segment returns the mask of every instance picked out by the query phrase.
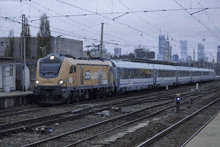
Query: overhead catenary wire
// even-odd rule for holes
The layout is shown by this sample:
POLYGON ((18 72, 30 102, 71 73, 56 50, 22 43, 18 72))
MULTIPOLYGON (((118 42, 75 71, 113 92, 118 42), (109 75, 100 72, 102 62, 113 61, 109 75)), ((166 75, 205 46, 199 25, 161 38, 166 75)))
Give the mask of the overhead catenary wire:
MULTIPOLYGON (((216 30, 220 30, 218 28, 213 21, 212 21, 206 11, 205 13, 208 19, 213 25, 216 29, 216 30)), ((197 0, 198 4, 202 7, 200 8, 207 9, 205 8, 203 7, 199 1, 200 0, 197 0)), ((208 9, 210 8, 206 8, 208 9)))
MULTIPOLYGON (((62 32, 60 28, 59 30, 55 28, 51 30, 54 30, 62 32)), ((53 17, 58 17, 62 15, 59 15, 61 14, 56 14, 58 15, 53 17)), ((97 38, 99 37, 89 35, 92 37, 97 38)), ((178 11, 182 10, 186 11, 184 9, 179 9, 178 11)), ((53 12, 51 10, 53 9, 50 9, 49 12, 53 12)), ((35 6, 37 5, 33 5, 33 4, 32 2, 32 6, 35 6)), ((142 13, 147 13, 145 12, 139 12, 142 13)), ((90 14, 93 15, 98 15, 96 14, 90 14)), ((49 17, 52 18, 51 14, 49 17)), ((71 31, 70 33, 74 32, 75 31, 71 31)), ((158 37, 154 37, 157 39, 158 39, 158 37)), ((200 10, 201 10, 201 8, 197 9, 200 10)), ((82 27, 82 29, 86 29, 84 28, 82 27)), ((88 38, 90 37, 85 36, 88 38)), ((29 2, 28 2, 29 4, 31 3, 29 2)), ((163 12, 162 9, 161 12, 163 12)), ((65 28, 62 29, 65 30, 65 28)), ((119 42, 123 43, 120 41, 119 41, 119 42)), ((39 8, 38 5, 37 7, 39 8)), ((131 13, 133 12, 128 12, 131 13)), ((63 15, 62 16, 66 17, 63 15)), ((28 17, 31 18, 33 17, 28 17)), ((189 8, 188 10, 190 10, 189 8)), ((148 11, 147 9, 146 11, 148 11)), ((57 12, 59 12, 58 10, 57 12)), ((136 13, 138 13, 137 11, 136 13)), ((105 15, 104 13, 103 15, 105 15)), ((16 20, 15 18, 14 20, 16 20)), ((89 28, 88 30, 90 30, 89 28)), ((65 33, 67 33, 66 31, 65 33)), ((154 36, 156 36, 155 34, 154 36)), ((83 35, 82 36, 83 38, 83 35)))
MULTIPOLYGON (((126 11, 117 12, 113 12, 107 13, 109 12, 101 13, 93 14, 89 13, 77 14, 70 14, 60 15, 62 14, 58 15, 53 15, 49 16, 50 18, 63 17, 67 17, 84 16, 90 16, 99 14, 104 15, 113 15, 118 14, 131 13, 129 14, 136 13, 141 13, 162 12, 176 11, 193 10, 199 10, 199 11, 203 9, 210 9, 208 10, 216 9, 220 9, 220 7, 207 7, 203 8, 189 8, 181 9, 183 8, 179 9, 159 9, 151 10, 135 11, 130 12, 126 11)), ((8 16, 8 18, 20 18, 20 16, 8 16)), ((30 18, 39 18, 39 16, 27 16, 30 18)), ((42 7, 43 7, 45 6, 43 6, 41 5, 33 1, 33 3, 42 7)), ((53 11, 50 9, 45 7, 45 10, 46 8, 49 11, 53 11)), ((30 5, 29 6, 34 8, 34 6, 30 5)), ((28 5, 27 3, 23 2, 23 3, 28 5)), ((41 11, 40 9, 37 10, 41 11)))
POLYGON ((203 23, 193 15, 191 15, 191 13, 187 10, 179 3, 175 0, 173 0, 176 4, 177 2, 177 6, 178 5, 184 10, 198 22, 204 27, 212 34, 219 40, 220 40, 220 39, 216 34, 212 32, 210 28, 209 28, 203 23))
POLYGON ((79 7, 75 5, 71 4, 68 3, 60 0, 57 0, 57 1, 70 6, 83 10, 89 12, 93 14, 95 14, 109 20, 111 20, 118 23, 131 29, 141 33, 144 34, 148 35, 154 38, 158 38, 150 34, 145 32, 146 31, 142 31, 138 29, 124 23, 114 20, 113 20, 110 18, 101 14, 88 10, 84 8, 79 7))
MULTIPOLYGON (((70 19, 72 21, 76 22, 80 25, 82 25, 87 28, 90 29, 91 29, 97 32, 100 32, 100 30, 95 29, 91 27, 86 26, 86 25, 74 20, 70 19)), ((41 7, 43 7, 43 8, 53 12, 57 14, 60 14, 58 13, 57 12, 45 7, 46 6, 43 6, 35 2, 33 3, 41 7)), ((107 34, 107 38, 109 36, 123 41, 127 42, 128 41, 117 37, 115 37, 109 34, 107 34)), ((101 35, 99 34, 101 33, 97 33, 97 34, 94 32, 92 32, 88 30, 86 31, 88 31, 92 33, 95 33, 97 35, 101 35)), ((66 22, 73 25, 73 24, 68 22, 64 20, 66 22)), ((85 28, 80 27, 80 28, 85 30, 85 28)), ((47 17, 50 18, 50 16, 47 17)), ((34 8, 37 9, 39 8, 34 8)))

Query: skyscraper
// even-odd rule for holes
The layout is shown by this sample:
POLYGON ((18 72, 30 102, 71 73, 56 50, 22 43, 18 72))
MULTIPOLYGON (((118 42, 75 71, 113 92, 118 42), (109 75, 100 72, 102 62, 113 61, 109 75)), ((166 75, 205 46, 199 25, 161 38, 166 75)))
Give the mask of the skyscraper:
POLYGON ((121 54, 121 48, 114 48, 114 55, 116 56, 120 56, 121 54))
POLYGON ((164 35, 159 35, 159 39, 158 46, 159 52, 157 58, 157 60, 164 61, 171 61, 172 49, 172 47, 170 45, 168 37, 167 36, 167 40, 164 35))
POLYGON ((204 61, 205 57, 204 50, 204 45, 201 43, 199 43, 198 46, 198 61, 201 62, 199 61, 204 61))
POLYGON ((188 47, 187 42, 186 40, 180 40, 181 56, 181 57, 185 62, 187 59, 187 47, 188 49, 187 45, 188 47))
POLYGON ((220 63, 220 46, 217 46, 217 63, 220 63))

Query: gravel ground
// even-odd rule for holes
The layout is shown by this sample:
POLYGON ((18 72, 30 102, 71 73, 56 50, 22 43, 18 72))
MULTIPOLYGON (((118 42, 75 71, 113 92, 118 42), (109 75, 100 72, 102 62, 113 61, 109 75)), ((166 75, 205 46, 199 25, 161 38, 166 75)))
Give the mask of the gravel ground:
MULTIPOLYGON (((162 131, 170 126, 175 123, 184 118, 188 115, 197 110, 203 106, 208 102, 216 98, 218 98, 218 96, 216 96, 208 100, 195 104, 189 109, 182 108, 182 111, 175 113, 175 109, 170 109, 167 113, 163 113, 161 117, 158 119, 152 119, 147 127, 138 130, 125 136, 124 138, 119 139, 113 143, 106 145, 101 145, 103 146, 118 147, 137 146, 139 143, 144 141, 162 131)), ((216 113, 220 110, 219 106, 220 102, 219 101, 216 105, 209 109, 207 109, 209 113, 205 113, 201 115, 196 117, 191 121, 190 122, 185 124, 183 128, 181 125, 180 129, 176 130, 175 130, 152 145, 150 146, 155 147, 161 146, 170 147, 174 147, 181 146, 190 136, 194 134, 196 130, 200 128, 203 124, 205 122, 210 119, 212 115, 216 113), (198 122, 198 117, 202 118, 201 121, 198 122), (192 126, 192 128, 186 128, 186 126, 192 126), (194 125, 189 125, 189 124, 193 124, 194 125)))
MULTIPOLYGON (((124 146, 135 146, 139 142, 145 140, 150 137, 154 135, 159 131, 161 131, 173 124, 173 122, 177 121, 183 118, 188 114, 196 110, 206 103, 211 100, 204 101, 199 99, 194 102, 193 107, 188 105, 181 107, 182 112, 176 113, 175 108, 169 110, 152 119, 147 119, 137 123, 135 123, 126 127, 109 133, 98 138, 94 140, 88 144, 78 145, 81 146, 96 146, 103 145, 103 140, 109 137, 113 136, 118 133, 126 130, 130 127, 131 128, 136 126, 140 124, 140 123, 147 124, 147 126, 145 126, 140 129, 135 130, 135 132, 129 133, 125 135, 120 139, 118 139, 113 143, 107 144, 107 146, 117 146, 115 147, 124 146)), ((104 120, 124 114, 128 112, 134 111, 150 105, 156 104, 156 102, 153 103, 141 104, 122 108, 122 111, 117 112, 111 109, 111 116, 101 116, 97 113, 98 114, 89 115, 82 118, 71 121, 62 122, 58 124, 52 124, 46 127, 53 129, 52 133, 46 133, 42 134, 32 130, 36 129, 27 130, 24 132, 13 134, 9 134, 9 136, 4 136, 0 138, 0 146, 20 146, 28 143, 37 141, 37 140, 46 138, 62 133, 77 129, 87 125, 95 123, 104 120)), ((2 118, 0 118, 0 122, 8 122, 19 121, 20 119, 24 119, 37 117, 52 114, 69 110, 74 110, 82 108, 87 108, 93 106, 97 104, 84 104, 80 105, 71 105, 66 107, 62 107, 62 109, 58 109, 57 107, 49 107, 47 111, 34 112, 17 116, 2 118)), ((205 92, 209 90, 214 88, 210 87, 220 82, 214 81, 212 85, 210 85, 209 89, 204 89, 199 92, 205 92)), ((189 93, 192 86, 186 87, 189 93)), ((90 132, 84 132, 86 137, 90 132)), ((207 86, 207 82, 203 84, 207 86)), ((209 94, 206 98, 209 98, 209 94)), ((59 142, 57 142, 59 147, 59 142)))

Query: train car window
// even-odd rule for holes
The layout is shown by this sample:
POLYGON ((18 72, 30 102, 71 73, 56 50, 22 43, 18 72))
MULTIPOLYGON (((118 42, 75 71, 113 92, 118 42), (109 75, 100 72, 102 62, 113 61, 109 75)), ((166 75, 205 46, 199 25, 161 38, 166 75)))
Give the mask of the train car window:
POLYGON ((76 71, 76 66, 74 66, 74 74, 76 71))
POLYGON ((125 69, 127 68, 123 69, 124 70, 123 75, 123 79, 129 79, 130 76, 129 69, 125 69))
POLYGON ((209 76, 209 72, 203 72, 204 77, 205 76, 209 76))
POLYGON ((188 71, 180 71, 179 74, 180 77, 185 77, 190 76, 190 72, 188 71))
POLYGON ((196 71, 191 74, 194 76, 201 76, 201 72, 197 71, 196 71))
POLYGON ((156 73, 159 74, 156 76, 161 77, 175 77, 175 71, 167 70, 160 70, 156 73))
POLYGON ((145 78, 151 78, 152 76, 152 70, 148 69, 147 69, 143 72, 145 72, 144 75, 145 78))
POLYGON ((69 74, 73 73, 73 64, 70 68, 69 74))

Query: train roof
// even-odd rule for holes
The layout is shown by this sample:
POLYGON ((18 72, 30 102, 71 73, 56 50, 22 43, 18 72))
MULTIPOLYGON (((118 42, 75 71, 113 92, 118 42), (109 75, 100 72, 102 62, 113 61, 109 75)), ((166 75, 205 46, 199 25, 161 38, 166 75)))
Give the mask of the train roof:
POLYGON ((213 69, 200 68, 190 67, 191 71, 202 71, 215 72, 213 69))
POLYGON ((170 70, 176 70, 174 66, 165 65, 155 64, 145 63, 135 62, 123 61, 119 61, 111 60, 115 65, 116 67, 125 68, 135 68, 150 69, 155 69, 153 68, 157 69, 170 70))
POLYGON ((56 60, 60 62, 64 61, 64 60, 70 63, 70 64, 79 65, 92 65, 107 66, 111 66, 112 68, 112 63, 110 61, 104 60, 77 60, 71 56, 70 55, 62 54, 49 54, 45 57, 40 59, 42 60, 40 61, 46 60, 50 60, 48 61, 52 60, 49 58, 52 56, 54 56, 53 60, 55 61, 56 60))
POLYGON ((92 65, 107 66, 112 66, 112 63, 110 61, 106 61, 94 60, 74 60, 70 58, 68 59, 70 63, 71 62, 72 64, 79 65, 92 65))
POLYGON ((137 62, 121 61, 111 60, 115 65, 116 67, 125 68, 136 68, 149 69, 153 69, 170 70, 177 70, 184 71, 182 70, 187 71, 206 71, 213 72, 215 71, 211 69, 199 68, 191 67, 177 66, 167 65, 157 64, 143 63, 137 62))
POLYGON ((131 62, 125 61, 121 61, 111 60, 114 64, 116 67, 125 68, 140 68, 147 69, 145 68, 149 69, 153 69, 153 64, 143 63, 131 62))

